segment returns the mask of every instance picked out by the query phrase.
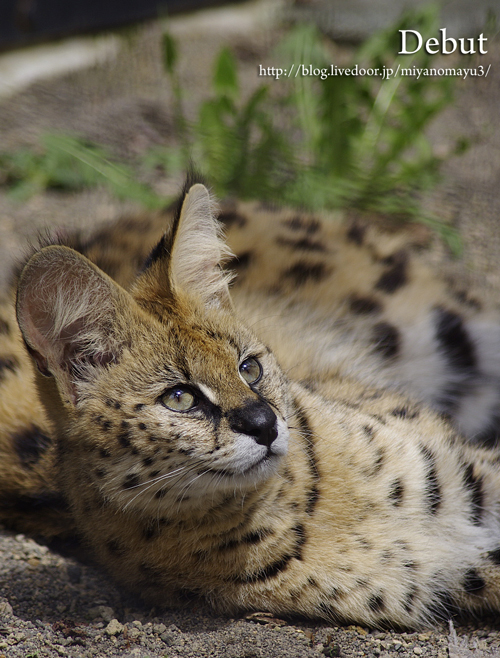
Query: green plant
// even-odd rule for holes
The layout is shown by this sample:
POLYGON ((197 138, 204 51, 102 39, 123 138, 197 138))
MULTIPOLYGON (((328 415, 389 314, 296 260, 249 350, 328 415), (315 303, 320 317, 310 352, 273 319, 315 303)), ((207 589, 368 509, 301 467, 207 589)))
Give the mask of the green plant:
MULTIPOLYGON (((311 209, 352 207, 394 215, 428 224, 445 238, 456 254, 460 249, 460 240, 454 229, 422 213, 417 194, 436 183, 440 162, 424 132, 435 116, 451 102, 454 80, 450 77, 398 75, 386 80, 379 76, 330 75, 321 80, 310 75, 282 77, 279 83, 287 93, 272 98, 268 86, 260 84, 247 101, 242 100, 235 59, 229 50, 223 48, 215 63, 211 98, 201 104, 197 121, 189 127, 184 120, 178 133, 188 137, 189 147, 183 143, 184 160, 169 152, 166 169, 175 157, 186 166, 191 157, 219 194, 266 199, 311 209)), ((400 29, 418 29, 424 39, 436 32, 438 23, 436 9, 425 7, 404 15, 397 24, 371 38, 356 52, 347 68, 377 69, 381 72, 390 69, 430 69, 432 64, 431 56, 425 53, 409 56, 396 56, 400 29)), ((331 56, 327 42, 313 25, 299 25, 291 30, 277 50, 283 68, 298 63, 313 63, 313 69, 331 70, 331 56)), ((177 107, 182 107, 182 93, 170 58, 167 70, 171 78, 177 107)), ((456 147, 457 152, 467 147, 463 140, 456 147)))
MULTIPOLYGON (((434 219, 423 216, 419 206, 417 193, 435 183, 441 161, 434 153, 424 131, 435 116, 452 101, 454 80, 450 77, 436 77, 400 75, 385 79, 380 76, 331 75, 322 81, 309 76, 294 77, 288 102, 296 107, 300 132, 299 147, 305 155, 305 165, 299 167, 293 182, 285 191, 283 200, 294 205, 302 203, 312 208, 325 207, 354 207, 399 215, 425 222, 440 230, 456 251, 458 245, 454 231, 434 219)), ((432 65, 431 57, 426 52, 411 56, 395 56, 399 49, 399 29, 418 29, 425 39, 437 30, 437 14, 433 8, 424 8, 406 14, 397 24, 368 40, 353 57, 352 63, 344 68, 355 67, 382 71, 402 69, 429 69, 432 65)), ((311 26, 299 26, 287 38, 279 49, 288 62, 314 62, 314 68, 331 70, 331 56, 317 30, 311 26)), ((458 143, 457 150, 464 146, 458 143)))
MULTIPOLYGON (((308 74, 281 78, 273 89, 262 83, 247 98, 239 83, 236 60, 229 49, 223 48, 215 61, 211 97, 201 103, 196 121, 190 123, 185 116, 183 90, 178 73, 177 45, 169 33, 163 37, 163 62, 173 93, 173 114, 179 146, 155 147, 145 154, 138 166, 150 169, 159 167, 169 173, 182 171, 195 163, 219 196, 232 195, 244 198, 258 198, 311 209, 356 207, 427 223, 445 238, 455 253, 460 250, 460 241, 454 229, 421 212, 418 193, 436 182, 440 163, 424 133, 431 120, 452 100, 452 77, 396 76, 330 75, 321 80, 308 74)), ((23 151, 13 154, 0 154, 0 168, 12 194, 19 199, 44 188, 75 189, 102 184, 108 186, 120 198, 131 198, 153 209, 166 203, 149 186, 139 183, 132 167, 115 163, 104 149, 68 136, 48 135, 43 138, 41 152, 23 151)), ((366 69, 429 68, 432 64, 430 55, 397 56, 399 29, 418 29, 424 39, 437 30, 437 12, 425 7, 405 15, 396 25, 366 41, 345 68, 361 67, 366 69)), ((314 26, 300 25, 292 28, 275 53, 284 66, 312 63, 314 68, 330 70, 332 57, 329 43, 314 26)), ((467 145, 457 141, 457 152, 467 145)))
POLYGON ((38 153, 28 149, 21 150, 14 153, 0 153, 0 165, 5 183, 9 186, 11 196, 21 201, 35 193, 46 189, 67 190, 77 190, 102 184, 106 184, 118 198, 134 200, 150 208, 159 207, 165 203, 149 187, 138 182, 132 169, 122 164, 114 163, 107 152, 103 148, 66 135, 46 134, 41 139, 41 149, 38 153))

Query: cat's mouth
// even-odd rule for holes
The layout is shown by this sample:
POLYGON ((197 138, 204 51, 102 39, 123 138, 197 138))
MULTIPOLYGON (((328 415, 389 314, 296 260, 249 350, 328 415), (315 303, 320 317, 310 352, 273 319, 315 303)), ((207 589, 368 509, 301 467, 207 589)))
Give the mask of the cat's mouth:
POLYGON ((288 448, 288 430, 286 426, 281 428, 276 439, 264 450, 262 445, 256 445, 253 441, 249 443, 249 437, 240 434, 240 442, 233 456, 224 464, 214 464, 207 472, 231 481, 233 485, 235 481, 247 481, 255 482, 268 477, 275 473, 282 458, 286 455, 288 448))
POLYGON ((225 477, 233 479, 245 478, 258 476, 259 478, 263 476, 268 476, 276 470, 277 466, 283 455, 268 449, 267 453, 253 463, 242 468, 234 468, 228 467, 221 469, 214 469, 214 472, 225 477))

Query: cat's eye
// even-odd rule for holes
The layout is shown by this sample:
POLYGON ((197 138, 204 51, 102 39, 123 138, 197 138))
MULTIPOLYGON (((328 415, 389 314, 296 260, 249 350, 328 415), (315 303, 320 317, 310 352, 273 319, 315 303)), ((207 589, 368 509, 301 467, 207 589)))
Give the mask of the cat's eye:
POLYGON ((197 400, 194 394, 190 391, 182 387, 175 387, 170 389, 164 393, 160 400, 162 404, 170 410, 179 412, 188 411, 197 405, 197 400))
POLYGON ((254 358, 250 357, 244 361, 240 364, 239 369, 240 374, 244 381, 250 385, 257 383, 260 379, 262 375, 262 368, 259 362, 254 358))

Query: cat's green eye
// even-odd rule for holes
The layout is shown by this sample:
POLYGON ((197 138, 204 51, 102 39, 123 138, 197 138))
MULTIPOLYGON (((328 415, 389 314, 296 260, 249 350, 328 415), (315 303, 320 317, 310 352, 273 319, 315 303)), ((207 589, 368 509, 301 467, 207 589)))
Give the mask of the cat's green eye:
POLYGON ((250 385, 257 383, 260 379, 262 375, 262 368, 259 362, 254 358, 250 357, 244 361, 240 364, 239 369, 240 374, 244 381, 250 385))
POLYGON ((181 387, 176 387, 165 392, 161 399, 161 403, 170 410, 179 412, 188 411, 196 405, 197 400, 194 394, 188 390, 181 387))

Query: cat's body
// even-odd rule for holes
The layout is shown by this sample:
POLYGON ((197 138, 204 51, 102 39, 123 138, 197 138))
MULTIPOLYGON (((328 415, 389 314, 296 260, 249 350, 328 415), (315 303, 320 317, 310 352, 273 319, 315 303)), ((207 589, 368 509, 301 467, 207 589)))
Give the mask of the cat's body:
POLYGON ((462 609, 477 611, 500 607, 500 471, 496 452, 469 446, 431 406, 445 413, 472 438, 490 438, 496 431, 500 367, 498 317, 459 290, 458 295, 409 255, 397 235, 376 238, 358 225, 343 227, 302 214, 271 212, 257 205, 226 209, 222 214, 239 274, 232 295, 235 313, 220 265, 225 253, 204 187, 196 184, 189 192, 171 230, 157 244, 137 280, 135 272, 158 237, 158 225, 127 225, 111 246, 111 231, 77 247, 130 292, 121 287, 90 262, 65 246, 48 246, 31 257, 20 278, 17 313, 24 340, 39 370, 34 376, 8 305, 2 311, 2 444, 0 512, 15 527, 51 535, 75 528, 101 563, 120 581, 153 602, 168 604, 186 593, 198 594, 223 611, 260 610, 377 625, 419 626, 462 609), (36 399, 34 377, 44 409, 36 399))

